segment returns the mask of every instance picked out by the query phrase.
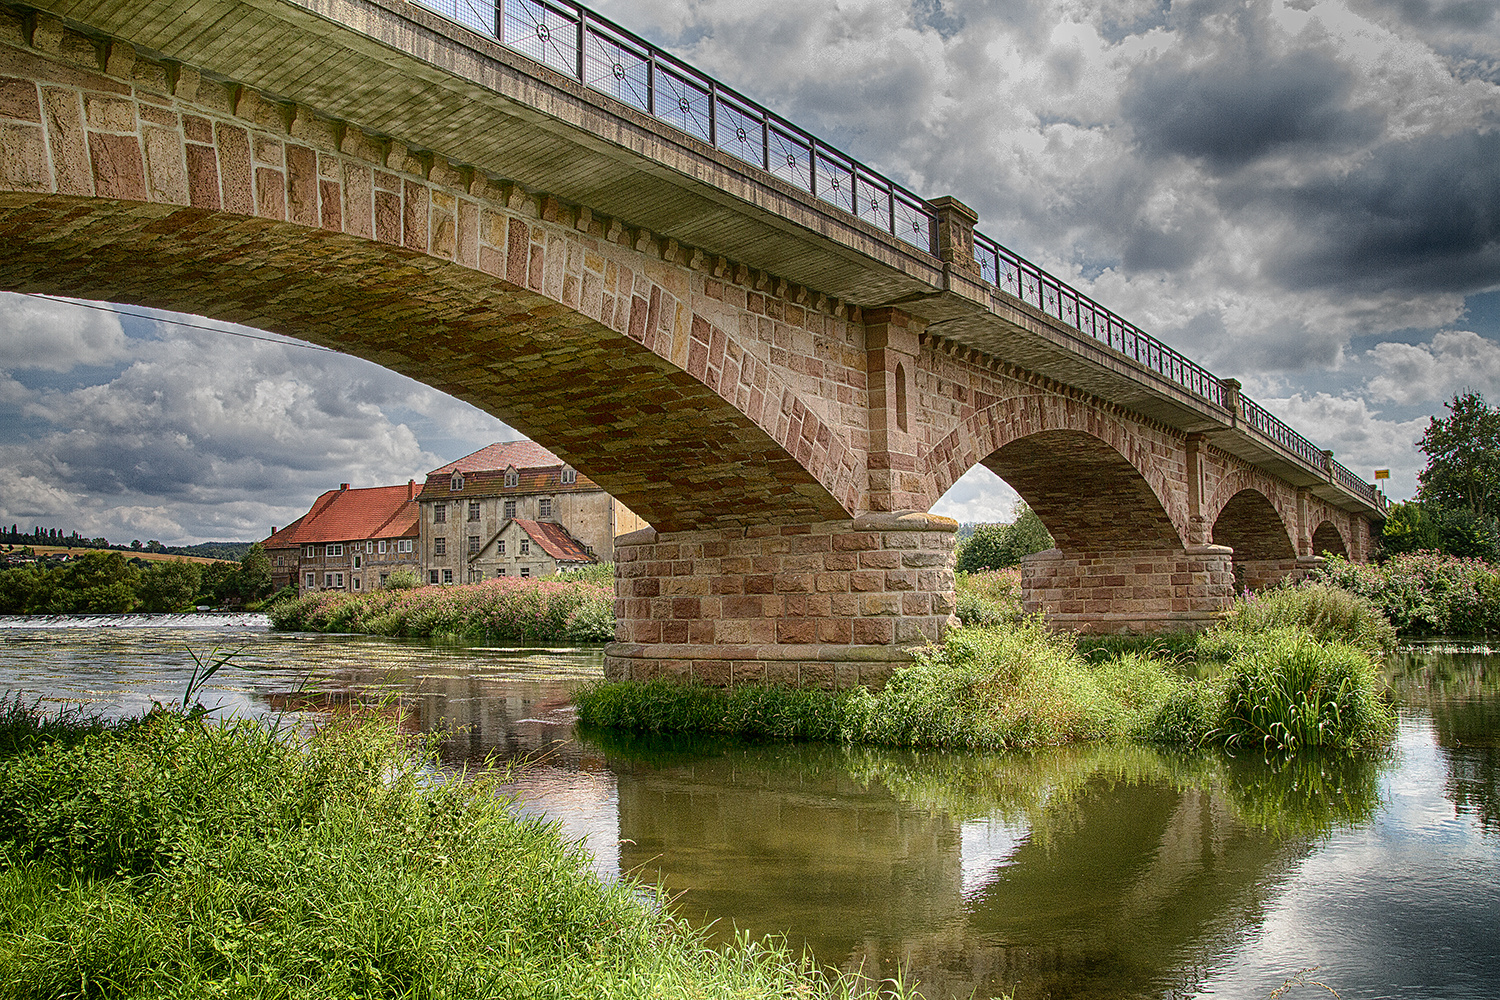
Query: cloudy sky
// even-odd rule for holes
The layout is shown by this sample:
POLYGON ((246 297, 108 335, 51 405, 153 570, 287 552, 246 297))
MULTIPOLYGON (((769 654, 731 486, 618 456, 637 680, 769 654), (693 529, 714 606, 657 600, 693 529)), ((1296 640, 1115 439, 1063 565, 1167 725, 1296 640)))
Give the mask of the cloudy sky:
MULTIPOLYGON (((1388 495, 1409 498, 1422 460, 1412 445, 1453 393, 1473 388, 1500 403, 1500 4, 1487 0, 597 0, 595 8, 930 198, 950 193, 979 211, 982 231, 1056 273, 1250 393, 1365 478, 1389 466, 1388 495)), ((224 325, 182 316, 185 327, 138 308, 123 314, 0 294, 0 522, 57 526, 120 540, 156 538, 168 543, 257 537, 300 514, 327 487, 399 482, 512 433, 497 421, 423 386, 357 360, 293 344, 226 334, 224 325)), ((1014 494, 981 470, 956 486, 936 510, 964 520, 995 520, 1007 514, 1014 494)))

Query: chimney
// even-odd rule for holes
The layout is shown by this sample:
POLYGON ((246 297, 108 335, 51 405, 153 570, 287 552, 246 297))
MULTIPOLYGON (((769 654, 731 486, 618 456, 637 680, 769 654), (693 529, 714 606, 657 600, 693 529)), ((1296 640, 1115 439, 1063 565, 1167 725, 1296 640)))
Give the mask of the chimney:
POLYGON ((409 501, 414 499, 416 491, 415 486, 414 479, 409 479, 408 484, 408 499, 409 501))
POLYGON ((271 535, 274 536, 278 530, 276 526, 272 526, 270 530, 271 535))
POLYGON ((350 483, 340 483, 340 491, 347 491, 350 487, 350 483))

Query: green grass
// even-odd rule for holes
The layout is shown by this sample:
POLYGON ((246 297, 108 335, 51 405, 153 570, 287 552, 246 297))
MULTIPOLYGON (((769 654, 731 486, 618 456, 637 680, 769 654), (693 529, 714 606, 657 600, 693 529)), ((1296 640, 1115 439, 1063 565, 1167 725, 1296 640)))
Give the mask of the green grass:
POLYGON ((1221 624, 1201 635, 1088 643, 1081 652, 1078 636, 1049 632, 1037 617, 1010 624, 965 626, 949 631, 943 645, 916 652, 914 665, 897 671, 879 693, 858 689, 840 692, 753 686, 725 689, 671 682, 595 684, 574 695, 582 725, 650 733, 703 733, 754 739, 791 739, 895 747, 980 750, 1021 749, 1123 739, 1182 745, 1219 744, 1290 752, 1316 747, 1351 749, 1382 745, 1394 732, 1394 718, 1376 671, 1376 653, 1394 641, 1393 630, 1364 600, 1324 586, 1275 591, 1236 605, 1221 624))
POLYGON ((39 718, 24 748, 0 756, 0 996, 7 998, 415 997, 684 998, 836 997, 858 992, 860 983, 826 976, 772 943, 741 940, 730 948, 714 949, 665 910, 642 900, 641 886, 600 882, 581 848, 562 842, 554 825, 519 817, 495 790, 501 774, 435 781, 434 762, 386 727, 348 719, 301 741, 248 722, 212 727, 178 713, 158 712, 125 728, 39 718))

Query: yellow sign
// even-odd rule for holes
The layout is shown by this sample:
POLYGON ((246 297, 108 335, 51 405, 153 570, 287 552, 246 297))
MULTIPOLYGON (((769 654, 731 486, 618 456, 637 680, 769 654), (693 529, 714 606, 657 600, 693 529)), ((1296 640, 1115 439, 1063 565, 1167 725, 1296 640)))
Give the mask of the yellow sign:
POLYGON ((1374 478, 1376 481, 1390 478, 1390 469, 1378 469, 1374 471, 1374 478))

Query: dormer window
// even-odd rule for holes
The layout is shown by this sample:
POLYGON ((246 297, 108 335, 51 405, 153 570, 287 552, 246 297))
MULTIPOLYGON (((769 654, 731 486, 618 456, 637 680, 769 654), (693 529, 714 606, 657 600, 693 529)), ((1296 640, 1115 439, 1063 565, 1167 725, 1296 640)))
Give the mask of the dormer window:
POLYGON ((577 474, 573 468, 565 465, 562 470, 560 478, 562 484, 573 484, 576 482, 577 474))
POLYGON ((464 487, 464 479, 461 473, 455 472, 452 476, 450 482, 450 491, 461 491, 464 487))
POLYGON ((519 472, 513 467, 508 467, 505 472, 504 484, 506 488, 513 488, 519 486, 519 472))

